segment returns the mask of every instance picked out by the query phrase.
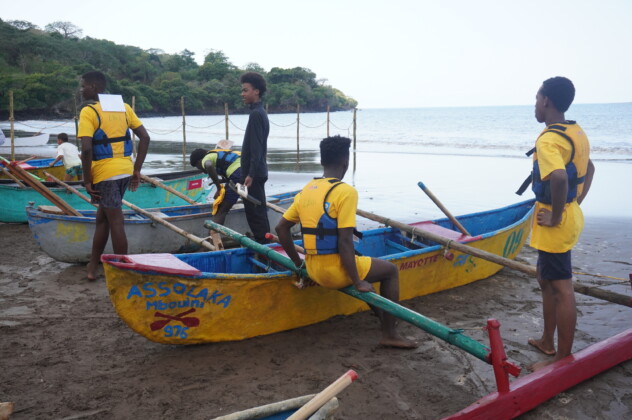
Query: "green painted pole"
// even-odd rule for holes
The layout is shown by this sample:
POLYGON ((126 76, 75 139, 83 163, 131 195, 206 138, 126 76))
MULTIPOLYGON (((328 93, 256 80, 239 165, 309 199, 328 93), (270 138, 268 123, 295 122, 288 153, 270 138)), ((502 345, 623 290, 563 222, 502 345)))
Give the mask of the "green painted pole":
MULTIPOLYGON (((445 341, 458 347, 483 361, 491 364, 490 349, 486 346, 469 337, 463 335, 461 330, 452 329, 420 314, 415 312, 372 292, 359 292, 352 285, 338 290, 381 309, 404 321, 408 322, 429 333, 445 341)), ((299 270, 289 258, 266 246, 262 245, 247 237, 226 227, 208 220, 203 224, 206 228, 215 230, 260 254, 264 255, 273 261, 304 277, 308 277, 305 269, 299 270)))

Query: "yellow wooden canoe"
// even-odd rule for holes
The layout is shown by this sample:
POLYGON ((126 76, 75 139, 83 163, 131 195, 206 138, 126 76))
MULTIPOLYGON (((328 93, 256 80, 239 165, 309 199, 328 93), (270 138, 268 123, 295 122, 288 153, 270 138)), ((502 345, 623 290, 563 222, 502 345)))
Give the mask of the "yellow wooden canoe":
MULTIPOLYGON (((175 255, 171 254, 103 255, 107 286, 112 302, 119 316, 135 331, 153 341, 169 344, 186 344, 238 340, 287 330, 316 323, 337 315, 346 315, 368 309, 366 304, 338 291, 320 287, 296 288, 294 274, 276 265, 266 266, 257 261, 250 249, 241 248, 217 252, 175 255)), ((398 266, 400 275, 400 298, 404 300, 456 287, 491 276, 501 269, 499 265, 455 251, 448 252, 438 244, 405 236, 392 227, 365 231, 363 238, 355 247, 363 255, 389 260, 398 266)), ((466 215, 457 218, 473 236, 462 236, 448 219, 416 223, 415 225, 477 248, 508 258, 514 258, 523 246, 529 233, 534 200, 490 211, 466 215)))

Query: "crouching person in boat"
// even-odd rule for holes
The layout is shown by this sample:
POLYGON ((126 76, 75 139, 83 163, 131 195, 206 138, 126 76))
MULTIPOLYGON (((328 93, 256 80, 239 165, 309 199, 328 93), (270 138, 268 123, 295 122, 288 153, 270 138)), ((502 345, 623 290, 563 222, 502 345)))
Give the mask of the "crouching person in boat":
MULTIPOLYGON (((287 254, 298 268, 303 263, 294 247, 290 231, 293 225, 300 222, 303 238, 306 268, 310 278, 323 287, 337 289, 352 285, 360 292, 376 292, 371 283, 380 282, 380 295, 394 302, 399 301, 399 279, 397 267, 391 263, 383 260, 355 255, 353 242, 358 196, 356 189, 341 181, 349 167, 349 151, 351 140, 345 137, 335 136, 326 138, 320 142, 321 162, 324 168, 323 176, 310 181, 295 198, 293 203, 283 216, 276 229, 280 242, 287 254)), ((415 342, 405 339, 396 332, 396 317, 377 308, 371 308, 382 322, 382 337, 380 344, 386 346, 410 349, 418 347, 415 342)))
POLYGON ((214 198, 213 209, 213 221, 223 225, 227 214, 238 200, 240 196, 231 188, 226 188, 226 182, 232 182, 234 185, 241 182, 242 171, 241 170, 241 157, 239 152, 232 151, 233 142, 229 140, 221 140, 213 150, 195 149, 190 156, 190 161, 191 165, 208 174, 211 179, 217 188, 214 198), (221 176, 224 180, 219 180, 221 176))

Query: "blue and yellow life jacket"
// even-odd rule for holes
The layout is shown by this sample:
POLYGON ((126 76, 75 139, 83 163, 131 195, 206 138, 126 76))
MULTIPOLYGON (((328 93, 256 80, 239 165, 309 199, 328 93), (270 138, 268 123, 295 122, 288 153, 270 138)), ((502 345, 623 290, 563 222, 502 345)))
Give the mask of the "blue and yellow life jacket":
POLYGON ((338 224, 336 219, 329 216, 328 211, 330 204, 327 199, 332 190, 343 183, 339 179, 332 178, 318 186, 313 183, 307 184, 301 192, 300 204, 301 203, 300 213, 301 228, 303 240, 303 245, 307 254, 316 255, 333 254, 338 252, 338 224))
MULTIPOLYGON (((553 124, 549 126, 542 132, 538 138, 547 133, 555 133, 565 139, 570 143, 572 151, 569 162, 565 165, 568 181, 568 191, 566 199, 566 203, 572 202, 581 194, 587 171, 589 158, 588 153, 583 153, 588 147, 588 139, 580 126, 573 121, 568 121, 567 123, 561 124, 553 124)), ((532 183, 532 189, 535 194, 537 201, 546 204, 551 204, 551 194, 550 181, 541 179, 540 171, 536 155, 533 164, 533 169, 531 174, 523 183, 516 193, 520 195, 524 192, 530 183, 532 183)), ((536 150, 535 147, 525 154, 530 157, 536 150)))
POLYGON ((228 178, 236 170, 241 166, 241 153, 227 149, 213 149, 215 150, 210 150, 202 160, 202 168, 207 161, 211 161, 216 169, 217 174, 228 178))
MULTIPOLYGON (((125 136, 110 138, 101 127, 101 117, 98 110, 94 107, 90 105, 86 105, 96 112, 98 122, 98 126, 93 135, 92 142, 93 160, 96 161, 115 157, 113 152, 112 143, 125 142, 123 156, 127 157, 132 155, 133 146, 132 142, 131 131, 129 128, 129 122, 127 127, 125 136)), ((125 116, 127 123, 127 113, 125 116)))

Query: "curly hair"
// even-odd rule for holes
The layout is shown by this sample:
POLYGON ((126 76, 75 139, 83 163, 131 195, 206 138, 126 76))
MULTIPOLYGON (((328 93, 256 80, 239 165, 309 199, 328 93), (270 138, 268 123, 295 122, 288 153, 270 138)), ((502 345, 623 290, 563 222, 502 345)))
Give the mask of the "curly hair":
POLYGON ((190 155, 190 162, 191 166, 196 167, 196 164, 202 160, 206 155, 207 154, 207 150, 203 149, 195 149, 190 155))
POLYGON ((95 85, 98 92, 105 92, 107 84, 106 76, 102 72, 96 71, 92 71, 82 75, 82 79, 86 81, 87 83, 95 85))
POLYGON ((575 92, 575 88, 572 82, 567 78, 559 76, 545 80, 543 83, 540 91, 542 95, 548 98, 559 112, 566 112, 574 100, 575 92))
POLYGON ((251 84, 253 88, 259 90, 259 97, 262 98, 267 91, 267 87, 266 82, 262 75, 258 73, 254 72, 248 72, 243 74, 240 78, 240 83, 247 83, 251 84))
POLYGON ((344 160, 349 158, 351 139, 337 135, 325 138, 320 142, 321 162, 322 166, 339 164, 343 162, 344 160))

